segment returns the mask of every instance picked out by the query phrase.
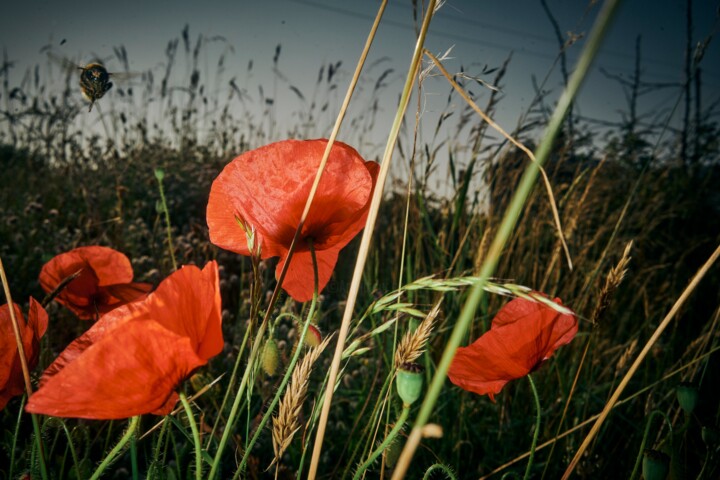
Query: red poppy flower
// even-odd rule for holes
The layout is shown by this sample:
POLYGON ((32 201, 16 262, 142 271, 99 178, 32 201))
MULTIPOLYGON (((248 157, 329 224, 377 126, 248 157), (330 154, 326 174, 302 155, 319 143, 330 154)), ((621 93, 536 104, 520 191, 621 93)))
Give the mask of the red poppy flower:
POLYGON ((170 275, 147 298, 117 308, 101 317, 87 332, 70 344, 44 373, 38 391, 31 396, 26 407, 26 411, 61 417, 100 419, 118 419, 149 413, 164 415, 170 413, 178 398, 175 388, 195 370, 221 351, 224 345, 221 327, 221 305, 217 263, 212 261, 202 270, 194 266, 186 266, 170 275))
MULTIPOLYGON (((573 315, 561 313, 547 305, 522 298, 516 298, 502 307, 493 320, 491 328, 470 346, 458 348, 447 374, 451 382, 466 390, 481 394, 487 394, 494 402, 494 395, 500 392, 507 382, 523 377, 536 369, 553 354, 556 349, 570 342, 578 331, 577 318, 573 315)), ((554 302, 561 305, 560 299, 556 298, 554 302)))
MULTIPOLYGON (((284 263, 327 143, 325 139, 303 141, 289 140, 278 142, 244 153, 228 164, 212 184, 207 210, 207 218, 211 242, 220 247, 244 255, 251 255, 242 222, 248 230, 255 230, 255 241, 260 243, 262 258, 280 257, 275 274, 279 275, 284 263)), ((364 226, 379 166, 376 162, 367 162, 351 147, 339 142, 335 142, 283 284, 283 288, 297 301, 306 301, 312 298, 314 276, 308 240, 312 239, 317 258, 320 290, 328 283, 337 260, 338 253, 364 226)))
POLYGON ((49 293, 55 290, 64 279, 80 270, 79 276, 73 280, 57 295, 56 300, 75 313, 81 319, 93 319, 121 305, 143 298, 152 289, 152 285, 145 283, 132 283, 133 271, 129 259, 123 254, 111 248, 98 246, 88 246, 78 248, 56 256, 43 266, 39 279, 44 290, 49 293))
MULTIPOLYGON (((0 410, 4 409, 9 400, 13 397, 24 393, 25 385, 14 330, 12 325, 9 307, 6 303, 0 309, 0 410)), ((19 306, 15 303, 15 315, 19 325, 25 355, 28 361, 28 366, 31 370, 37 365, 39 354, 39 341, 46 331, 48 323, 48 315, 39 302, 31 297, 27 323, 26 323, 19 306)))

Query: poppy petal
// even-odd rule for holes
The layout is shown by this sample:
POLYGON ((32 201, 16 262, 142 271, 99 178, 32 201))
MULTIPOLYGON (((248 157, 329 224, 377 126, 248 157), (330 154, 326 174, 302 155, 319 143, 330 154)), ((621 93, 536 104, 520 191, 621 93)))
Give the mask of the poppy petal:
MULTIPOLYGON (((0 309, 0 411, 4 408, 10 399, 25 392, 25 384, 13 326, 8 305, 2 305, 0 309)), ((39 303, 31 296, 30 306, 26 323, 19 306, 15 304, 15 315, 19 326, 24 350, 29 368, 33 369, 37 364, 39 356, 39 340, 47 329, 48 315, 39 303)))
POLYGON ((189 338, 178 335, 154 321, 136 321, 128 323, 89 347, 80 355, 49 379, 29 400, 26 408, 28 412, 63 417, 98 419, 119 419, 152 412, 163 414, 169 413, 168 400, 172 399, 176 386, 195 369, 207 362, 196 354, 189 338))
MULTIPOLYGON (((326 139, 304 141, 288 140, 271 144, 242 154, 227 165, 213 183, 207 213, 211 241, 218 246, 245 255, 249 254, 245 232, 238 222, 253 228, 261 249, 261 258, 280 256, 280 268, 294 236, 327 144, 326 139)), ((366 162, 352 147, 336 141, 332 149, 311 208, 301 231, 296 251, 304 257, 294 261, 284 287, 296 300, 303 301, 311 298, 313 288, 312 269, 308 269, 307 244, 311 239, 320 261, 322 251, 328 251, 319 270, 321 288, 328 282, 337 259, 337 251, 349 243, 364 226, 373 189, 380 167, 375 162, 366 162)))
MULTIPOLYGON (((311 255, 309 251, 300 251, 293 254, 282 288, 294 299, 300 302, 304 302, 312 299, 314 288, 314 271, 311 255)), ((319 291, 322 291, 329 281, 332 275, 338 256, 341 247, 331 248, 315 252, 318 270, 318 283, 319 291)), ((286 258, 282 257, 277 266, 276 271, 276 278, 278 278, 285 262, 286 258)))
POLYGON ((66 285, 57 295, 56 300, 72 311, 81 319, 93 319, 99 314, 104 314, 122 304, 142 298, 151 288, 150 284, 132 283, 133 271, 129 259, 122 253, 107 247, 95 246, 85 246, 56 256, 44 265, 39 276, 39 280, 44 290, 49 293, 55 290, 66 278, 79 272, 79 276, 66 285), (127 288, 120 287, 121 285, 131 285, 127 288))
MULTIPOLYGON (((489 330, 469 346, 458 348, 448 373, 451 382, 466 390, 481 394, 488 394, 491 399, 511 380, 523 377, 536 369, 553 354, 556 349, 570 342, 578 332, 577 320, 574 315, 563 314, 544 304, 521 298, 516 298, 504 306, 495 317, 489 330)), ((554 299, 555 303, 562 304, 560 299, 554 299)))
POLYGON ((124 305, 104 315, 87 331, 68 346, 43 374, 39 390, 30 398, 27 411, 65 417, 106 419, 121 418, 146 413, 167 414, 178 399, 174 388, 196 368, 203 365, 223 349, 221 305, 217 262, 212 261, 202 270, 194 266, 186 266, 170 275, 145 299, 124 305))

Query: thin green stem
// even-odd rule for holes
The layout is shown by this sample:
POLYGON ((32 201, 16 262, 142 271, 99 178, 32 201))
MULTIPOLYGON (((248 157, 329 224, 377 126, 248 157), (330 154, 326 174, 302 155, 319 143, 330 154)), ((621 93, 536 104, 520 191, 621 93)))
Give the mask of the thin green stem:
POLYGON ((10 462, 8 478, 15 478, 13 475, 14 468, 16 447, 19 434, 19 430, 23 414, 23 411, 27 397, 26 395, 22 395, 20 407, 12 441, 12 445, 10 453, 10 462))
POLYGON ((164 455, 163 448, 164 438, 168 432, 168 428, 169 422, 166 417, 163 422, 155 444, 152 452, 152 457, 151 468, 158 468, 161 463, 160 459, 161 453, 164 460, 164 455))
POLYGON ((90 478, 90 480, 98 480, 102 474, 117 458, 125 446, 136 433, 135 433, 140 420, 140 416, 131 417, 127 430, 120 440, 105 458, 90 478))
POLYGON ((196 480, 202 480, 202 448, 198 429, 191 406, 184 392, 180 392, 179 397, 185 410, 187 419, 190 426, 193 437, 194 443, 196 468, 195 475, 196 480))
MULTIPOLYGON (((215 433, 218 427, 232 390, 237 380, 237 373, 243 358, 244 352, 259 310, 259 301, 256 300, 260 293, 261 281, 259 270, 259 262, 260 260, 259 255, 251 257, 253 273, 253 285, 251 289, 252 293, 253 303, 251 307, 248 324, 243 337, 226 391, 211 432, 206 445, 206 449, 209 449, 211 442, 215 437, 215 433)), ((240 316, 240 308, 238 308, 238 316, 240 316)))
POLYGON ((133 436, 131 439, 131 444, 130 448, 131 454, 131 468, 132 476, 133 480, 138 480, 139 478, 138 460, 137 445, 137 437, 133 436))
POLYGON ((302 351, 302 346, 306 337, 309 326, 314 315, 317 304, 317 300, 319 293, 319 279, 316 256, 312 240, 308 240, 309 248, 312 260, 314 279, 314 290, 310 308, 306 319, 296 348, 290 363, 270 405, 268 407, 262 419, 253 436, 247 446, 238 468, 233 478, 236 480, 244 469, 250 453, 260 434, 273 413, 276 406, 287 385, 291 378, 292 373, 302 351))
POLYGON ((658 410, 654 410, 648 415, 648 419, 645 428, 644 433, 634 467, 629 478, 630 480, 634 480, 639 474, 643 456, 650 430, 653 419, 659 416, 665 419, 665 420, 672 434, 672 424, 669 418, 664 412, 658 410))
POLYGON ((410 404, 404 404, 400 416, 395 425, 381 444, 368 458, 358 469, 354 475, 353 480, 359 480, 363 474, 372 464, 388 447, 401 430, 405 423, 409 414, 410 408, 410 404))
POLYGON ((155 176, 158 182, 162 208, 163 210, 166 226, 168 245, 168 247, 174 271, 177 270, 177 266, 172 238, 171 226, 168 207, 167 204, 162 181, 164 177, 164 171, 158 167, 155 171, 155 176))
MULTIPOLYGON (((79 476, 80 468, 79 462, 71 434, 67 427, 67 426, 64 420, 60 420, 63 430, 64 430, 68 440, 68 447, 70 451, 73 461, 75 469, 76 475, 77 473, 79 476)), ((9 477, 12 478, 14 477, 9 477)))
POLYGON ((530 385, 534 400, 536 409, 536 417, 535 428, 528 461, 524 476, 524 480, 529 479, 530 474, 535 452, 537 445, 541 423, 541 406, 539 396, 531 374, 528 374, 527 377, 530 385))
POLYGON ((563 120, 585 77, 603 39, 620 0, 607 0, 600 13, 576 67, 557 105, 535 154, 536 162, 529 162, 489 249, 478 276, 478 281, 473 287, 452 331, 422 404, 415 423, 397 465, 392 478, 394 480, 403 478, 422 436, 422 428, 427 423, 444 386, 448 370, 457 349, 465 335, 484 294, 484 287, 495 271, 506 243, 513 232, 526 201, 536 182, 540 167, 545 163, 552 150, 554 141, 562 126, 563 120))

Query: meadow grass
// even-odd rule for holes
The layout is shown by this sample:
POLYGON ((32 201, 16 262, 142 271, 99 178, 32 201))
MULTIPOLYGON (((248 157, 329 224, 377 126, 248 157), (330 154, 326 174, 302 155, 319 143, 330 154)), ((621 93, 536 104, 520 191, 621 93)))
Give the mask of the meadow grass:
MULTIPOLYGON (((377 135, 378 101, 388 70, 377 73, 371 64, 360 77, 360 98, 345 108, 338 94, 351 77, 336 61, 321 66, 313 93, 302 92, 281 73, 280 46, 273 58, 278 82, 252 97, 249 84, 227 74, 223 50, 211 75, 201 67, 209 45, 223 39, 191 38, 187 28, 166 48, 166 68, 157 79, 151 74, 99 102, 103 128, 94 130, 70 76, 59 90, 36 67, 15 88, 3 82, 0 142, 0 253, 16 303, 44 296, 36 279, 43 264, 55 255, 81 245, 107 245, 131 258, 137 280, 157 283, 180 265, 219 260, 225 350, 180 387, 187 397, 187 409, 165 419, 144 415, 132 432, 123 421, 93 421, 40 417, 44 455, 51 478, 88 478, 125 433, 129 439, 105 474, 105 478, 188 478, 215 468, 218 478, 307 478, 318 427, 337 336, 317 349, 302 351, 303 324, 310 317, 327 339, 348 319, 347 340, 340 349, 338 378, 317 463, 318 478, 351 478, 363 470, 366 478, 391 478, 410 432, 423 437, 409 464, 407 478, 479 478, 524 475, 536 419, 530 384, 522 379, 508 384, 495 401, 460 389, 441 378, 424 420, 418 423, 421 399, 406 412, 392 384, 398 366, 413 361, 424 367, 425 386, 431 385, 461 315, 470 315, 469 327, 455 334, 464 346, 480 336, 509 295, 527 295, 522 285, 560 299, 578 314, 581 333, 531 376, 539 393, 542 418, 530 478, 560 478, 587 437, 587 446, 573 470, 580 478, 626 478, 636 473, 642 446, 668 453, 673 478, 715 478, 718 473, 718 323, 720 319, 718 267, 710 268, 681 304, 677 300, 720 243, 718 125, 712 122, 714 105, 701 106, 689 140, 669 127, 670 117, 642 129, 636 119, 598 131, 577 117, 558 121, 559 136, 546 145, 544 166, 553 201, 541 182, 532 181, 526 200, 513 200, 548 121, 544 95, 539 92, 530 115, 503 138, 461 96, 471 82, 457 74, 447 86, 454 107, 422 121, 437 126, 429 141, 410 116, 398 115, 397 145, 389 141, 384 163, 394 151, 391 183, 383 190, 373 237, 368 240, 362 278, 356 277, 357 299, 347 306, 354 260, 362 246, 359 238, 344 249, 332 280, 315 306, 299 304, 284 294, 271 306, 275 261, 241 257, 209 243, 205 214, 210 184, 227 162, 240 153, 279 139, 330 136, 339 110, 347 117, 339 139, 361 148, 377 135), (281 125, 273 98, 285 87, 298 98, 297 125, 281 125), (676 400, 676 386, 689 380, 700 394, 696 408, 688 414, 676 400), (271 337, 276 345, 280 369, 270 375, 258 359, 271 337), (612 406, 593 439, 587 436, 603 409, 612 406), (514 229, 502 224, 509 208, 517 208, 514 229), (197 449, 187 411, 195 418, 202 452, 197 449), (241 378, 246 377, 244 392, 231 409, 241 378), (667 327, 652 343, 647 343, 665 318, 667 327), (162 200, 155 171, 162 168, 162 200), (470 293, 482 281, 484 296, 470 293), (490 275, 485 268, 490 257, 496 263, 490 275), (398 428, 398 418, 409 419, 406 428, 398 428), (573 261, 570 270, 562 238, 573 261), (223 437, 229 445, 218 453, 223 437)), ((0 461, 6 478, 41 477, 33 430, 18 396, 1 413, 0 461)), ((33 381, 64 347, 88 327, 59 305, 49 304, 50 323, 33 381)), ((467 97, 491 119, 500 99, 494 91, 467 97)), ((405 94, 420 99, 428 76, 411 66, 405 94)), ((501 88, 507 63, 486 80, 501 88)), ((125 49, 117 48, 115 57, 127 66, 125 49)))

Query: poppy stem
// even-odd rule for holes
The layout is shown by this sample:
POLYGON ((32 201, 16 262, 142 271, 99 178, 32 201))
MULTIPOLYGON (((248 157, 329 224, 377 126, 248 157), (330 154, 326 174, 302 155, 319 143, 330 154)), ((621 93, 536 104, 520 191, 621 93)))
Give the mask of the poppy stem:
POLYGON ((140 416, 136 416, 131 418, 126 432, 116 445, 105 458, 90 478, 90 480, 98 480, 102 474, 117 458, 128 442, 134 435, 140 420, 140 416))
POLYGON ((202 450, 198 428, 194 418, 194 415, 190 404, 184 392, 179 392, 179 398, 185 410, 188 421, 192 432, 194 443, 196 468, 195 471, 195 476, 196 480, 201 480, 202 476, 202 450))
POLYGON ((534 456, 537 445, 541 423, 541 406, 539 396, 531 374, 528 374, 527 377, 532 391, 536 409, 536 420, 532 443, 528 462, 523 479, 525 480, 529 479, 532 465, 533 464, 534 456))
POLYGON ((633 470, 630 477, 630 480, 634 480, 638 476, 642 462, 643 454, 645 450, 647 440, 652 422, 656 416, 660 416, 664 418, 668 425, 669 429, 672 435, 672 425, 668 417, 664 412, 658 410, 654 410, 649 414, 648 418, 639 450, 633 470))
POLYGON ((368 458, 358 469, 354 475, 353 480, 359 480, 363 474, 382 453, 386 449, 387 449, 405 424, 410 410, 410 405, 405 403, 398 419, 393 428, 382 443, 368 458))
POLYGON ((270 405, 268 407, 262 419, 253 436, 245 449, 243 457, 233 478, 236 479, 244 469, 249 455, 253 447, 264 427, 273 413, 286 387, 289 382, 300 355, 311 321, 315 315, 315 311, 319 292, 319 280, 317 262, 314 247, 312 241, 308 239, 310 255, 311 253, 314 275, 314 290, 310 308, 294 353, 290 363, 270 405))
POLYGON ((164 215, 166 226, 168 242, 168 247, 173 267, 173 271, 177 271, 177 266, 172 239, 170 219, 162 181, 164 177, 164 171, 160 168, 155 168, 155 176, 158 182, 161 200, 162 212, 164 215))

